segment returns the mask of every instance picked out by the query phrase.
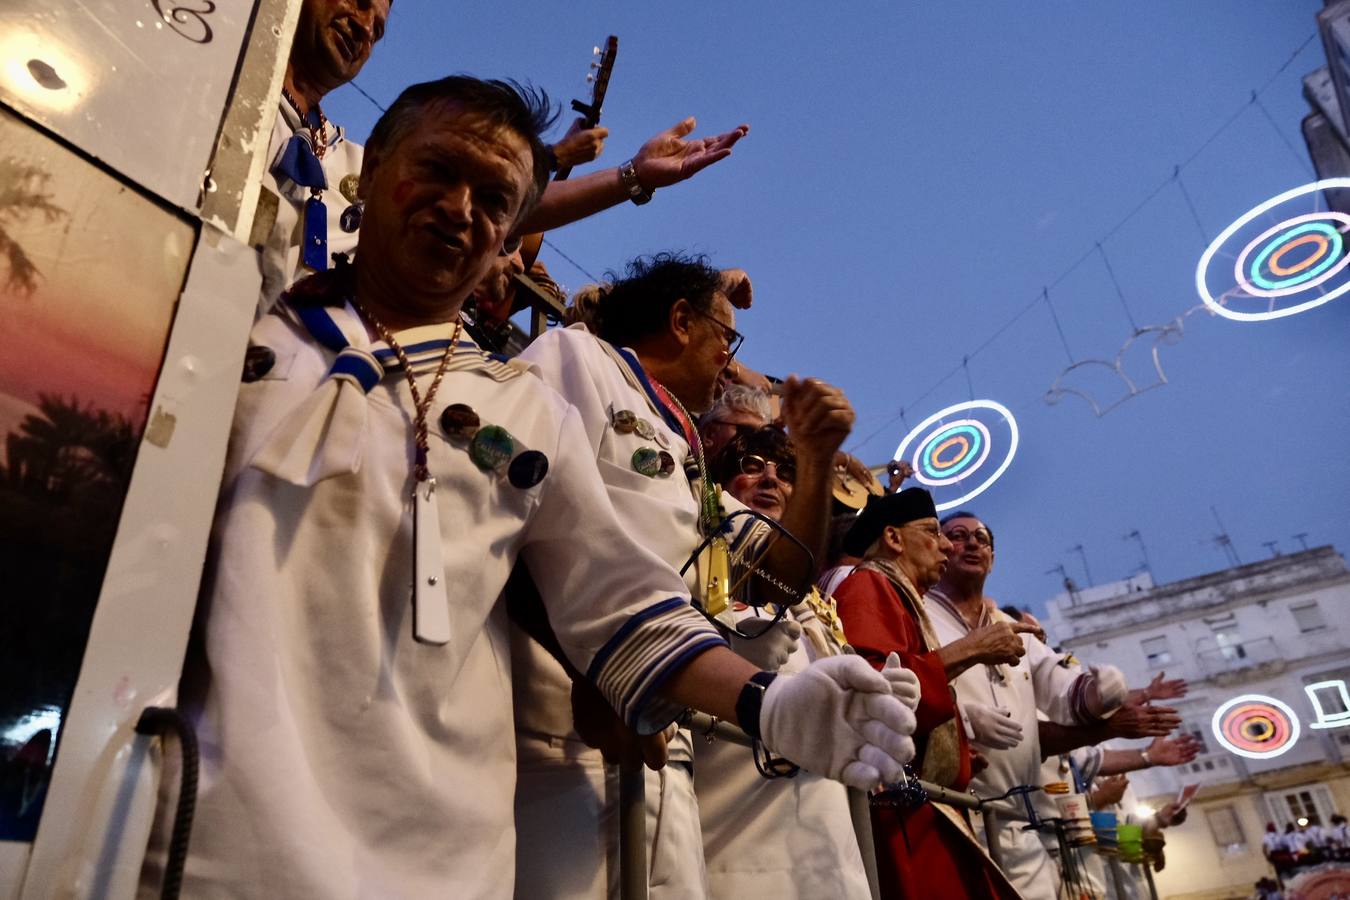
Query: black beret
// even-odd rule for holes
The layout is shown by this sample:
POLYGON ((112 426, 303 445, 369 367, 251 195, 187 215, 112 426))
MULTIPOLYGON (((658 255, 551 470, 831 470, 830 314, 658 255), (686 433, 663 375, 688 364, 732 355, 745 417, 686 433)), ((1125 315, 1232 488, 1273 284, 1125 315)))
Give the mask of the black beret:
POLYGON ((897 526, 920 519, 937 517, 937 511, 931 494, 923 488, 909 488, 894 494, 869 497, 866 505, 843 540, 843 551, 852 556, 862 556, 871 545, 880 538, 886 526, 897 526))

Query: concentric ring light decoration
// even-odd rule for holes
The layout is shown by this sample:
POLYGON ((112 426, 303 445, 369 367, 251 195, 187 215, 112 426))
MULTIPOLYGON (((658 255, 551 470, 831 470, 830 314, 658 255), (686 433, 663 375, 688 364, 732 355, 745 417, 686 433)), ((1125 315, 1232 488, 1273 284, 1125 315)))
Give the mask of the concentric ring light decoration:
POLYGON ((893 458, 909 460, 915 469, 915 481, 932 492, 938 511, 956 507, 985 491, 1007 470, 1016 452, 1019 436, 1015 418, 1007 408, 992 400, 974 400, 945 408, 930 416, 913 429, 900 444, 893 458))
POLYGON ((1206 249, 1196 269, 1196 287, 1206 306, 1216 314, 1239 321, 1259 321, 1289 316, 1320 306, 1350 291, 1350 215, 1326 209, 1325 191, 1350 189, 1350 178, 1333 178, 1295 188, 1256 206, 1226 228, 1206 249))
POLYGON ((1235 754, 1252 759, 1268 759, 1281 755, 1293 747, 1300 734, 1300 724, 1296 713, 1286 704, 1270 696, 1252 694, 1236 697, 1226 702, 1217 709, 1212 719, 1212 730, 1219 743, 1235 754))

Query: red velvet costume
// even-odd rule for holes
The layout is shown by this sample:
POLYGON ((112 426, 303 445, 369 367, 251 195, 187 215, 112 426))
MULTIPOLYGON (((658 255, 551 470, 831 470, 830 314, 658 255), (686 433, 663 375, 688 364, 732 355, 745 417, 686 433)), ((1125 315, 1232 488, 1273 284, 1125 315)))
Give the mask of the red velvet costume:
MULTIPOLYGON (((871 811, 881 890, 883 898, 933 898, 1015 898, 1019 896, 976 845, 972 836, 931 803, 908 809, 874 806, 871 811)), ((889 580, 880 572, 861 568, 848 577, 834 593, 849 644, 879 670, 890 652, 897 652, 903 665, 917 674, 922 692, 916 714, 914 771, 921 771, 930 733, 940 725, 955 718, 960 762, 955 780, 946 786, 964 792, 970 779, 971 755, 952 691, 935 648, 926 651, 920 627, 889 580)))

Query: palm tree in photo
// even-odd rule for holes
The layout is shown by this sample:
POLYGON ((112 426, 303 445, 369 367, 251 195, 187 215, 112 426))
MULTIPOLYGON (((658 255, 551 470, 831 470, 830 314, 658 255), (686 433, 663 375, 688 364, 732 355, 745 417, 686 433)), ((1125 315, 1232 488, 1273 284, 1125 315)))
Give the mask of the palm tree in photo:
POLYGON ((49 224, 68 214, 65 210, 55 205, 48 190, 51 175, 39 168, 12 157, 0 158, 0 260, 7 262, 8 272, 5 281, 6 286, 16 293, 31 296, 36 289, 41 273, 11 230, 15 226, 23 224, 34 216, 39 216, 49 224))

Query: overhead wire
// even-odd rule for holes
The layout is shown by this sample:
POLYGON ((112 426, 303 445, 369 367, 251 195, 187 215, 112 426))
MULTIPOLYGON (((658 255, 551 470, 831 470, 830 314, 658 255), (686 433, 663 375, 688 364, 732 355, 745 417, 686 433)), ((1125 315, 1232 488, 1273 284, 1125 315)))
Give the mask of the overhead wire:
MULTIPOLYGON (((1073 357, 1058 318, 1049 300, 1048 292, 1071 275, 1108 240, 1133 219, 1174 181, 1180 189, 1192 216, 1203 235, 1205 230, 1189 194, 1180 180, 1180 173, 1234 125, 1254 104, 1265 112, 1265 106, 1259 103, 1259 97, 1266 92, 1319 35, 1314 30, 1260 86, 1251 92, 1251 97, 1231 114, 1164 179, 1103 234, 1082 254, 1071 263, 1028 303, 996 329, 992 335, 974 349, 963 354, 962 362, 940 378, 916 399, 904 405, 903 409, 913 409, 955 375, 973 358, 992 344, 1028 312, 1044 299, 1050 311, 1066 353, 1073 363, 1073 357)), ((890 427, 898 419, 898 415, 890 418, 862 439, 850 445, 849 452, 854 453, 890 427)))

